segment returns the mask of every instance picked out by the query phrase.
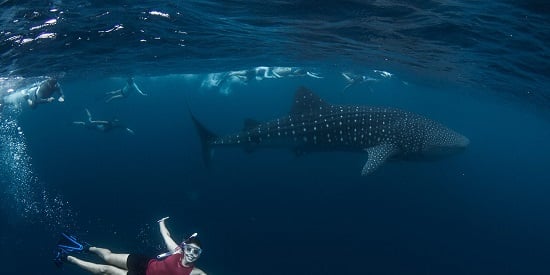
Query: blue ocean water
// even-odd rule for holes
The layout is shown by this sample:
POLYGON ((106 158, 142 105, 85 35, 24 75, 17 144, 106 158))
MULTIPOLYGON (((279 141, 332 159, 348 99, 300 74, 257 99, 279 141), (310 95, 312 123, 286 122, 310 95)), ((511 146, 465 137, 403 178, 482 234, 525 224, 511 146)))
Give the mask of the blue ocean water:
POLYGON ((471 1, 205 1, 85 1, 1 1, 0 6, 0 95, 6 102, 0 116, 0 257, 4 274, 87 274, 69 264, 59 271, 51 261, 59 232, 69 231, 98 246, 121 252, 164 253, 156 220, 167 215, 172 235, 178 240, 198 231, 205 249, 198 266, 210 274, 548 274, 547 257, 550 252, 549 184, 550 92, 549 72, 550 10, 544 1, 495 1, 484 3, 471 1), (190 118, 190 111, 215 133, 227 134, 242 130, 244 119, 270 120, 287 114, 299 86, 306 86, 330 103, 397 107, 427 116, 464 134, 472 141, 466 152, 433 162, 391 161, 366 178, 359 175, 367 154, 338 152, 296 155, 290 150, 259 150, 251 154, 239 148, 222 148, 215 150, 210 170, 203 165, 199 138, 190 118), (57 77, 65 94, 65 102, 44 104, 32 111, 19 95, 47 77, 57 77), (302 68, 311 74, 291 77, 228 78, 228 73, 262 66, 302 68), (74 126, 71 122, 86 120, 86 107, 98 119, 120 119, 135 135, 120 130, 103 134, 74 126), (147 97, 134 93, 127 98, 104 103, 104 93, 122 88, 130 75, 147 97), (362 75, 373 79, 344 90, 347 83, 342 73, 362 75))

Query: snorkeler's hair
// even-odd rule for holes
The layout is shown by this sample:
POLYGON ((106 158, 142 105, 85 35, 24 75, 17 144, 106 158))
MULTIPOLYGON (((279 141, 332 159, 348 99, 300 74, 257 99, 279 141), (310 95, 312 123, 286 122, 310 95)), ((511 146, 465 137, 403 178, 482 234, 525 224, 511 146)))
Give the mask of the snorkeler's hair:
POLYGON ((200 247, 201 247, 201 243, 200 240, 199 240, 197 235, 192 235, 185 240, 184 241, 185 244, 194 244, 200 247))

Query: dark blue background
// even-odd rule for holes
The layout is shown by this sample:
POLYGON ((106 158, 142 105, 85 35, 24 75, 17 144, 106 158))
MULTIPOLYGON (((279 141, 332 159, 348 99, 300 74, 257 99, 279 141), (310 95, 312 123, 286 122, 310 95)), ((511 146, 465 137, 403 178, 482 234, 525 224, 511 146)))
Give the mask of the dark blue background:
POLYGON ((70 231, 96 245, 122 252, 160 253, 164 251, 155 220, 169 214, 168 225, 177 241, 198 230, 206 250, 199 264, 210 274, 547 274, 550 237, 548 156, 550 152, 549 104, 550 17, 543 1, 364 1, 211 1, 38 1, 3 1, 0 5, 0 95, 50 76, 59 77, 68 101, 40 107, 36 110, 3 111, 0 123, 14 119, 22 129, 25 137, 16 134, 16 128, 0 129, 0 137, 15 140, 17 149, 0 143, 0 261, 3 274, 86 274, 69 264, 64 271, 56 270, 50 260, 60 231, 70 231), (472 139, 467 152, 435 162, 388 162, 371 177, 359 177, 365 154, 329 153, 294 156, 290 150, 266 150, 248 154, 238 148, 217 149, 210 171, 203 167, 198 137, 189 117, 186 100, 197 117, 214 132, 225 135, 241 129, 245 118, 268 120, 288 113, 295 89, 305 84, 331 103, 393 106, 420 113, 447 125, 472 139), (262 65, 307 67, 326 77, 322 80, 307 78, 269 80, 234 86, 232 94, 222 95, 219 90, 200 88, 204 75, 182 77, 182 73, 198 74, 251 68, 262 65), (104 134, 72 126, 71 121, 85 119, 85 107, 98 119, 118 117, 137 133, 134 137, 122 131, 104 134), (340 73, 345 71, 373 75, 374 69, 392 72, 395 77, 375 84, 356 87, 343 96, 344 81, 340 73), (122 87, 127 76, 132 74, 149 97, 134 96, 107 104, 101 102, 102 93, 122 87), (22 149, 22 160, 14 161, 10 153, 22 149), (169 18, 149 13, 153 11, 167 13, 169 18), (54 38, 37 38, 49 32, 54 38))
MULTIPOLYGON (((20 125, 24 130, 35 173, 46 186, 47 192, 61 195, 75 215, 68 218, 70 230, 94 244, 122 252, 162 253, 163 249, 155 220, 171 215, 168 225, 177 241, 197 230, 201 235, 205 252, 199 264, 210 274, 331 274, 335 273, 388 274, 541 274, 548 270, 545 263, 548 253, 550 221, 546 214, 550 204, 546 198, 549 192, 546 159, 550 149, 546 141, 550 136, 547 121, 518 105, 496 98, 473 96, 462 90, 437 90, 405 84, 395 78, 371 87, 356 87, 342 97, 343 80, 333 74, 322 80, 307 79, 267 80, 234 87, 232 95, 221 95, 216 90, 200 89, 198 82, 175 76, 160 78, 135 78, 149 97, 133 96, 107 105, 100 100, 102 93, 123 85, 124 79, 63 83, 67 96, 67 103, 41 106, 36 111, 24 110, 20 117, 20 125), (435 162, 390 162, 370 177, 360 177, 360 170, 366 158, 365 154, 323 153, 295 157, 290 150, 266 150, 248 154, 237 148, 221 148, 215 151, 212 168, 207 171, 202 163, 198 136, 190 121, 186 100, 196 116, 214 132, 224 135, 240 129, 246 117, 265 120, 284 115, 289 110, 294 91, 300 85, 307 85, 331 103, 394 106, 421 113, 444 123, 469 137, 472 143, 465 153, 435 162), (122 131, 103 134, 72 126, 71 121, 85 118, 84 107, 88 107, 96 119, 118 117, 137 133, 134 137, 122 131)), ((2 257, 7 269, 4 274, 18 274, 29 259, 33 260, 32 274, 59 274, 49 259, 62 225, 33 224, 15 217, 2 226, 2 257)), ((85 274, 69 264, 65 273, 85 274)))

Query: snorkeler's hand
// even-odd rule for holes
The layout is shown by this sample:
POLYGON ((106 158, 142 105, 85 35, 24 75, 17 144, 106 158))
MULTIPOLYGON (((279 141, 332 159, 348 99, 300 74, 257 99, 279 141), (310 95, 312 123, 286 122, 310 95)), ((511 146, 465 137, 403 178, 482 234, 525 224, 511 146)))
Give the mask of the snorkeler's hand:
POLYGON ((169 217, 165 217, 157 221, 159 223, 164 222, 164 220, 169 219, 169 217))

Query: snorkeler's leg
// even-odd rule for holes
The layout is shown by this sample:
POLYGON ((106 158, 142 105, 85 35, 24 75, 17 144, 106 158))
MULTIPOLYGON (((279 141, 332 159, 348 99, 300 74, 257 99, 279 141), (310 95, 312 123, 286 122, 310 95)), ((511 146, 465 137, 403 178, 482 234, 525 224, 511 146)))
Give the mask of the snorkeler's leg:
POLYGON ((91 124, 92 120, 92 116, 90 112, 86 107, 85 109, 88 119, 88 120, 91 124))
POLYGON ((127 261, 129 254, 119 254, 113 253, 109 250, 104 248, 93 247, 89 247, 89 251, 94 253, 96 254, 106 262, 112 265, 114 265, 120 268, 127 269, 127 261))
POLYGON ((350 83, 346 85, 342 91, 342 93, 344 93, 352 86, 353 86, 354 83, 350 83))
POLYGON ((118 95, 114 95, 105 100, 106 103, 108 103, 115 99, 121 98, 124 97, 122 94, 116 94, 118 95))
POLYGON ((144 96, 147 96, 147 94, 146 94, 142 91, 140 89, 137 85, 138 84, 133 83, 133 86, 135 90, 139 93, 144 96))
POLYGON ((126 275, 128 271, 126 269, 122 269, 114 266, 98 264, 85 261, 84 261, 73 256, 68 256, 66 260, 78 266, 83 269, 88 271, 94 274, 98 274, 119 275, 126 275))
POLYGON ((74 126, 75 125, 79 125, 84 126, 86 123, 82 121, 73 121, 74 126))
POLYGON ((109 96, 119 94, 121 93, 121 89, 119 89, 112 91, 104 93, 106 94, 104 95, 109 96))

